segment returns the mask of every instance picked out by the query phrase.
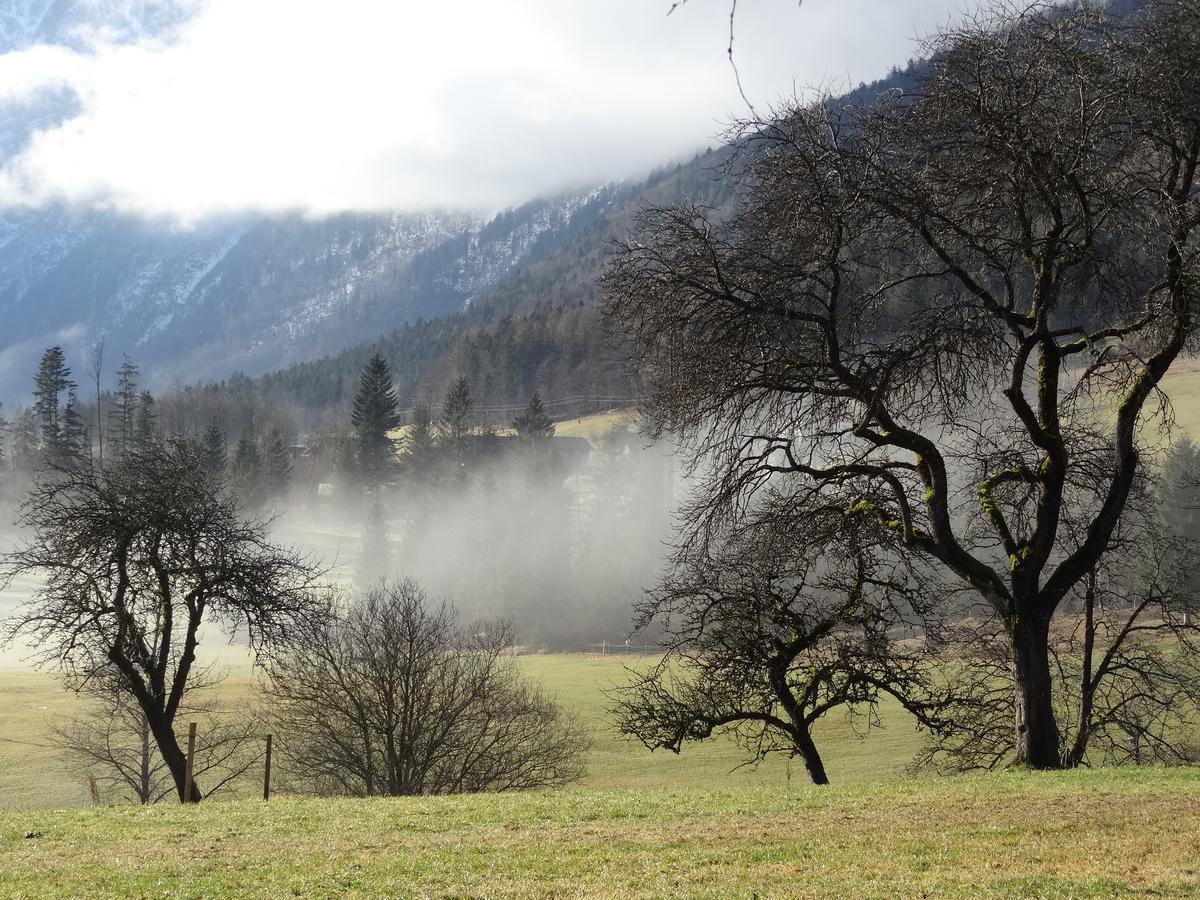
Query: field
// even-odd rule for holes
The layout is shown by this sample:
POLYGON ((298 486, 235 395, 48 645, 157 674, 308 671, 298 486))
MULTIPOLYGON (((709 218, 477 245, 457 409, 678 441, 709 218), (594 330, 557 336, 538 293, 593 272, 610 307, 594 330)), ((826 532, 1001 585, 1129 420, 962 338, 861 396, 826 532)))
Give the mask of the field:
POLYGON ((1145 770, 1048 775, 1012 774, 928 782, 826 788, 705 784, 686 790, 598 791, 359 801, 282 799, 208 804, 187 810, 176 805, 0 813, 0 894, 7 896, 503 896, 1028 897, 1196 896, 1200 889, 1200 772, 1145 770))
MULTIPOLYGON (((782 787, 805 780, 803 766, 775 758, 756 768, 737 768, 745 756, 728 740, 690 748, 678 756, 662 750, 652 754, 636 743, 620 736, 609 725, 604 691, 624 678, 624 664, 637 665, 637 657, 565 654, 520 656, 519 664, 589 725, 593 735, 588 774, 576 789, 682 789, 704 784, 738 787, 782 787)), ((73 712, 76 703, 52 675, 12 671, 0 674, 0 807, 41 808, 84 804, 87 800, 86 773, 76 771, 46 747, 52 721, 73 712)), ((837 781, 873 781, 898 779, 921 741, 900 710, 886 709, 884 715, 885 727, 861 741, 842 716, 830 716, 819 732, 831 777, 837 781)), ((222 705, 238 705, 254 694, 254 679, 242 666, 220 687, 222 705)), ((258 788, 247 786, 247 794, 258 788)))
MULTIPOLYGON (((376 800, 320 800, 276 795, 268 805, 257 799, 257 776, 234 798, 187 809, 174 805, 89 807, 85 773, 74 769, 47 744, 51 723, 73 713, 76 703, 53 675, 29 671, 19 647, 0 652, 0 896, 673 896, 1034 897, 1200 896, 1200 770, 1134 769, 1051 774, 1016 772, 954 779, 909 779, 904 770, 922 740, 902 710, 884 707, 881 728, 861 738, 838 713, 821 723, 816 736, 834 785, 823 790, 808 786, 802 766, 779 759, 739 769, 745 755, 727 739, 687 748, 681 755, 649 751, 613 732, 604 692, 624 679, 624 666, 644 664, 641 657, 589 654, 519 656, 518 664, 586 722, 594 737, 585 780, 565 790, 516 795, 376 800)), ((315 548, 341 572, 356 552, 357 530, 333 522, 280 535, 315 548)), ((209 654, 231 667, 219 699, 237 706, 256 694, 256 678, 239 650, 214 639, 204 641, 209 654)), ((1200 438, 1200 370, 1199 366, 1173 377, 1171 392, 1182 429, 1200 438)), ((559 424, 559 433, 598 441, 605 432, 637 421, 619 411, 559 424)), ((32 588, 20 582, 0 597, 0 616, 32 588)))
MULTIPOLYGON (((840 717, 831 717, 819 734, 835 786, 818 790, 781 760, 730 773, 742 756, 726 741, 679 754, 650 753, 615 734, 606 721, 604 688, 621 679, 627 658, 592 655, 522 656, 519 663, 589 722, 595 735, 586 781, 567 790, 517 795, 382 800, 248 799, 258 786, 247 785, 242 798, 183 808, 86 807, 82 779, 37 745, 43 742, 49 717, 71 711, 72 701, 49 675, 9 671, 0 678, 0 896, 101 895, 174 896, 628 896, 1083 897, 1200 896, 1200 770, 1119 770, 1046 775, 1017 772, 967 778, 909 780, 901 773, 920 739, 896 710, 884 710, 885 728, 860 741, 840 717)), ((221 689, 231 702, 242 701, 254 685, 243 669, 221 689)))

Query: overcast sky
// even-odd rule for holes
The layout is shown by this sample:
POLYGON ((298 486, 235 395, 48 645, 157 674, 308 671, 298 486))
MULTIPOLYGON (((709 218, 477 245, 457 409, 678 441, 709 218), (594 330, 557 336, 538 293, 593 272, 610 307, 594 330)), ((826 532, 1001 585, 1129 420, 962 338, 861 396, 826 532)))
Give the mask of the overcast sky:
MULTIPOLYGON (((730 117, 747 114, 727 60, 729 0, 692 0, 668 17, 669 0, 192 0, 196 15, 166 39, 116 44, 102 32, 84 35, 84 50, 36 46, 0 56, 0 103, 24 104, 51 90, 77 94, 79 114, 44 130, 0 168, 0 206, 66 202, 188 222, 232 211, 333 211, 456 207, 491 210, 564 188, 635 175, 713 143, 730 117)), ((959 14, 962 0, 745 0, 738 7, 734 52, 748 96, 761 107, 814 83, 853 84, 878 78, 916 53, 915 39, 959 14)))

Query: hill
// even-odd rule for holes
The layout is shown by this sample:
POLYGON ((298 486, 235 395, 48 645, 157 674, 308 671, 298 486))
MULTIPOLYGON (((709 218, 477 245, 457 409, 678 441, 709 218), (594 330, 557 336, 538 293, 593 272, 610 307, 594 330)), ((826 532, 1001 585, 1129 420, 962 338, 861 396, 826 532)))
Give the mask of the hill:
POLYGON ((596 791, 374 800, 277 799, 210 804, 0 813, 0 892, 6 896, 459 896, 964 897, 1193 897, 1200 889, 1196 849, 1200 826, 1200 772, 1141 770, 1037 774, 1019 773, 872 787, 596 791))

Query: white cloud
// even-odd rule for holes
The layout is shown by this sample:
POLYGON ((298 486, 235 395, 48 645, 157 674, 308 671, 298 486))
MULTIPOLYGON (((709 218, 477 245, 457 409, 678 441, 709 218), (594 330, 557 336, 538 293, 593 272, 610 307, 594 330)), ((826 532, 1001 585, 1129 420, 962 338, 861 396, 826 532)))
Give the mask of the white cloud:
MULTIPOLYGON (((728 0, 693 0, 667 18, 667 0, 364 0, 210 0, 170 39, 116 43, 99 30, 75 50, 40 45, 0 56, 0 104, 28 103, 41 92, 67 90, 78 97, 78 114, 36 133, 27 145, 0 165, 0 205, 70 204, 187 221, 210 215, 248 210, 309 212, 446 207, 495 208, 567 186, 635 174, 710 143, 728 117, 744 110, 726 59, 728 0)), ((793 84, 870 80, 913 53, 912 38, 945 20, 956 4, 942 0, 752 0, 739 6, 735 53, 747 92, 764 105, 792 91, 793 84)))

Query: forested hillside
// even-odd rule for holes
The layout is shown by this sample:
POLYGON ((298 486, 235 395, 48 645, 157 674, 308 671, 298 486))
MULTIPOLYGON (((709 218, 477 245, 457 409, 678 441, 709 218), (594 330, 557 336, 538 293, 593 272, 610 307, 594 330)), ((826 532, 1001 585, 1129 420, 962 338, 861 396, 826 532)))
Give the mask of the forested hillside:
POLYGON ((686 163, 654 174, 554 253, 503 278, 459 312, 403 326, 379 337, 326 358, 297 364, 264 376, 256 385, 264 393, 295 404, 311 413, 344 401, 367 357, 378 351, 390 362, 404 405, 439 396, 457 375, 467 376, 482 406, 522 403, 534 390, 549 398, 592 397, 630 398, 639 395, 620 345, 607 339, 597 305, 598 281, 613 240, 627 234, 639 209, 684 200, 718 208, 730 200, 734 183, 727 177, 732 155, 728 148, 706 153, 686 163))

